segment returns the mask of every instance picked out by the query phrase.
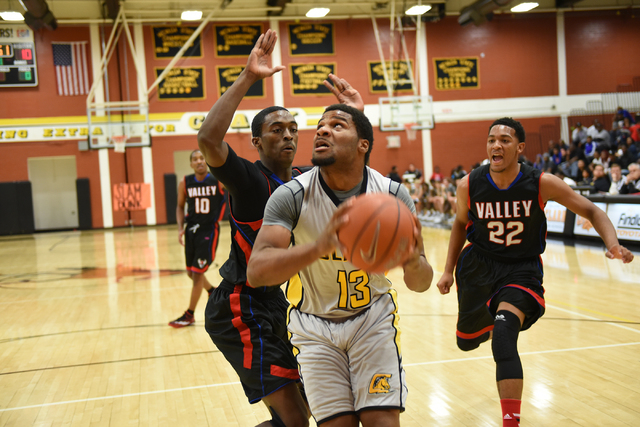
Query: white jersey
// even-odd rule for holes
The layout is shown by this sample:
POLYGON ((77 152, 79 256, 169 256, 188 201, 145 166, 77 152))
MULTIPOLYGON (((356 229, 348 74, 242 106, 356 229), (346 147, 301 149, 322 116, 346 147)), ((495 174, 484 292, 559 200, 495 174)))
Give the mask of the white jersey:
MULTIPOLYGON (((366 167, 363 180, 359 186, 350 191, 341 193, 332 191, 322 180, 319 168, 316 167, 280 187, 273 193, 266 206, 263 225, 281 225, 292 231, 292 244, 302 244, 316 241, 334 214, 340 201, 352 195, 377 192, 389 193, 400 198, 415 214, 415 207, 405 187, 383 176, 375 170, 366 167)), ((389 292, 391 284, 384 274, 370 274, 359 269, 345 259, 337 248, 335 252, 314 262, 302 270, 289 281, 286 293, 287 297, 293 306, 302 312, 326 318, 341 318, 351 316, 367 308, 381 296, 389 292)))

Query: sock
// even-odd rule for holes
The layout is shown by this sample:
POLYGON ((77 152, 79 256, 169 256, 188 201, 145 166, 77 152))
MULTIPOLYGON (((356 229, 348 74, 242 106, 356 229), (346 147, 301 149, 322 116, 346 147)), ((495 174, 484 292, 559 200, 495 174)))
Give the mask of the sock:
POLYGON ((520 427, 520 414, 521 400, 515 399, 501 399, 500 401, 502 409, 503 419, 503 427, 520 427))
POLYGON ((192 315, 194 315, 194 310, 189 309, 186 311, 192 315))

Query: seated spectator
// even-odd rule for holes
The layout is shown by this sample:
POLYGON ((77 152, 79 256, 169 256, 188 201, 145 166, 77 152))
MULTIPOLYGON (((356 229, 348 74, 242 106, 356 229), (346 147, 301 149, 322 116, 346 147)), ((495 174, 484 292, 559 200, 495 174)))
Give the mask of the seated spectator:
POLYGON ((594 165, 602 165, 604 169, 605 174, 609 173, 611 163, 613 163, 611 157, 609 149, 605 147, 598 147, 596 156, 594 158, 591 163, 594 165))
POLYGON ((598 120, 594 121, 593 130, 590 126, 588 133, 589 136, 591 136, 593 141, 599 144, 607 147, 611 147, 611 140, 609 132, 605 130, 603 126, 598 120))
POLYGON ((625 178, 625 183, 620 190, 620 194, 635 194, 640 195, 640 165, 637 163, 631 163, 628 168, 629 172, 625 178))
POLYGON ((631 137, 635 143, 640 143, 640 114, 637 114, 635 118, 635 124, 634 124, 630 126, 631 137))
POLYGON ((596 192, 601 193, 608 193, 611 185, 611 182, 608 176, 605 172, 604 167, 600 164, 595 164, 593 172, 593 180, 591 184, 596 192))
POLYGON ((393 181, 400 183, 404 182, 403 181, 401 177, 399 175, 397 171, 397 168, 394 164, 391 168, 391 170, 387 176, 389 178, 393 181))
POLYGON ((542 154, 537 154, 536 156, 536 160, 533 165, 533 167, 541 171, 543 171, 546 169, 544 160, 542 154))
POLYGON ((554 147, 552 150, 551 156, 551 160, 556 166, 560 165, 563 161, 563 158, 558 147, 554 147))
POLYGON ((577 171, 572 175, 571 176, 575 181, 579 183, 583 178, 583 172, 585 169, 589 171, 590 173, 590 171, 584 159, 578 159, 576 163, 577 163, 577 171))
POLYGON ((593 142, 593 138, 590 136, 588 136, 585 143, 583 147, 583 150, 584 156, 587 161, 587 162, 591 162, 595 154, 596 150, 598 144, 595 142, 593 142))
MULTIPOLYGON (((616 163, 618 163, 622 170, 626 170, 630 164, 636 161, 637 157, 629 152, 629 148, 627 142, 619 146, 616 154, 617 158, 616 163)), ((635 145, 632 143, 633 148, 635 149, 635 145)), ((630 137, 627 139, 630 140, 630 137)))
POLYGON ((611 133, 613 143, 616 147, 626 142, 626 138, 631 136, 631 129, 630 131, 631 124, 630 119, 626 118, 618 125, 616 130, 611 133))
POLYGON ((572 145, 578 146, 583 144, 586 142, 587 132, 587 128, 582 125, 581 122, 577 122, 575 127, 572 132, 572 145))
POLYGON ((432 185, 435 183, 441 183, 443 180, 444 176, 440 173, 440 169, 439 166, 435 166, 434 169, 434 171, 430 178, 430 181, 432 185))
POLYGON ((464 169, 462 165, 458 165, 454 170, 452 173, 451 179, 455 182, 457 180, 462 178, 467 175, 467 173, 464 169))
POLYGON ((617 108, 616 115, 621 115, 622 117, 622 119, 627 118, 633 123, 634 121, 633 117, 629 111, 620 106, 617 108))
POLYGON ((408 168, 403 175, 403 180, 408 180, 411 182, 415 181, 419 181, 421 180, 423 175, 421 171, 420 170, 416 168, 414 164, 409 164, 408 168))
POLYGON ((588 168, 584 168, 581 172, 581 178, 578 182, 579 187, 580 186, 590 186, 592 183, 592 173, 590 169, 588 168))
POLYGON ((614 195, 620 194, 620 189, 621 191, 622 186, 626 184, 626 179, 623 177, 621 168, 619 164, 615 163, 611 165, 610 172, 610 178, 611 184, 608 193, 614 195))
POLYGON ((565 175, 565 173, 560 169, 558 169, 555 174, 555 175, 561 179, 567 184, 570 186, 577 186, 577 183, 571 178, 565 175))

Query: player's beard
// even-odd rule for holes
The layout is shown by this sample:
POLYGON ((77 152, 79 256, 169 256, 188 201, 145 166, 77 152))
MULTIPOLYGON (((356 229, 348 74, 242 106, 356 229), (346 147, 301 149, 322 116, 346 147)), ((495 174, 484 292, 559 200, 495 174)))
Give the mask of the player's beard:
POLYGON ((328 166, 333 165, 336 161, 336 160, 335 156, 332 156, 324 158, 316 158, 314 155, 312 158, 312 164, 315 166, 328 166))

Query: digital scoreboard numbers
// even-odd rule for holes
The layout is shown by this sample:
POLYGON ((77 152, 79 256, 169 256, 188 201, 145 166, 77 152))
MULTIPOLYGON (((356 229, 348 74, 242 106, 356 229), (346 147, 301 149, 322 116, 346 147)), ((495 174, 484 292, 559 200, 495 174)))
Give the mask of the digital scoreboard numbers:
POLYGON ((37 86, 37 74, 35 50, 34 35, 33 31, 26 26, 20 25, 5 25, 0 25, 0 88, 5 87, 30 87, 37 86))

